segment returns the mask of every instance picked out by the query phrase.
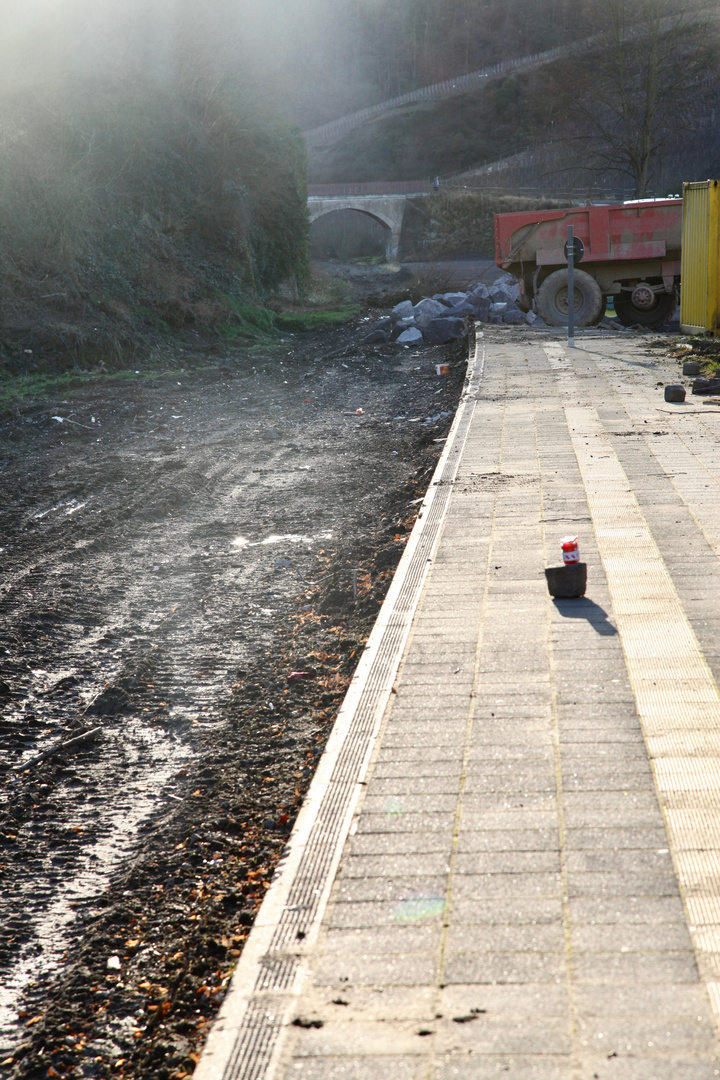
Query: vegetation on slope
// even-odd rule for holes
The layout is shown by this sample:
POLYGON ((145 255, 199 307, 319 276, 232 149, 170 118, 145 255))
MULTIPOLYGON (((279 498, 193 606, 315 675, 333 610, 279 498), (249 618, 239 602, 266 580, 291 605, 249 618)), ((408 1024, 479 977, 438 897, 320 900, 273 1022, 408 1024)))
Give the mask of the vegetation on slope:
POLYGON ((244 89, 197 78, 166 88, 147 78, 93 76, 5 99, 0 106, 0 261, 4 308, 0 347, 5 361, 50 358, 54 363, 113 361, 147 348, 148 340, 179 331, 201 334, 231 322, 238 304, 255 303, 287 278, 303 279, 307 267, 306 153, 300 132, 244 89))

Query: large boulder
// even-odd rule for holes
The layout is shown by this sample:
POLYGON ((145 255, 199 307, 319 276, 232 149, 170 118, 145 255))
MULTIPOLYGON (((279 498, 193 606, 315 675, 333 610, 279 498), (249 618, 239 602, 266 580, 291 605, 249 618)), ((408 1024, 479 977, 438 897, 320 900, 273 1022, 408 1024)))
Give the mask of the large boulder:
POLYGON ((452 340, 464 337, 468 331, 464 319, 450 316, 435 319, 428 324, 424 332, 425 341, 429 344, 444 344, 452 340))
POLYGON ((454 305, 449 309, 449 313, 453 316, 462 317, 468 316, 474 318, 476 317, 476 311, 475 306, 465 301, 454 305))
POLYGON ((520 299, 520 290, 519 285, 515 279, 509 277, 496 281, 490 290, 490 298, 495 302, 500 302, 501 298, 514 301, 520 299))
POLYGON ((412 315, 413 309, 413 304, 411 300, 406 300, 399 303, 392 308, 392 315, 400 319, 404 319, 412 315))
POLYGON ((488 322, 490 314, 491 302, 489 298, 477 297, 472 297, 468 299, 474 310, 476 319, 483 322, 488 322))
POLYGON ((376 328, 372 330, 362 339, 361 344, 365 345, 378 344, 386 344, 389 340, 390 334, 384 329, 380 328, 376 328))
POLYGON ((423 343, 423 335, 421 331, 415 327, 410 327, 402 332, 397 339, 398 344, 410 346, 411 345, 418 345, 423 343))
POLYGON ((503 314, 503 323, 510 325, 527 325, 526 314, 513 305, 503 314))
POLYGON ((420 301, 413 309, 413 317, 416 325, 422 329, 430 323, 434 319, 440 317, 446 312, 446 308, 442 303, 428 298, 420 301))
POLYGON ((468 298, 475 296, 484 299, 489 298, 490 290, 484 283, 477 283, 468 290, 468 298))
POLYGON ((394 342, 397 338, 407 330, 414 326, 413 320, 398 320, 391 331, 390 338, 394 342))
POLYGON ((468 295, 464 292, 453 292, 443 294, 441 299, 443 299, 453 307, 466 301, 468 295))

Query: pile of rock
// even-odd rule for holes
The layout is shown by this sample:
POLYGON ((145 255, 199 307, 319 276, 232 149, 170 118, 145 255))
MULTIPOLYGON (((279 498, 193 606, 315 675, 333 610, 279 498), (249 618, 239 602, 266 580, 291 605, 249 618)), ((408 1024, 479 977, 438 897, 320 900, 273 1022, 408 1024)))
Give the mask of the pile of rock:
POLYGON ((423 299, 416 304, 409 300, 397 304, 389 315, 379 320, 370 330, 363 340, 363 344, 384 344, 394 341, 401 345, 442 344, 467 335, 468 321, 516 325, 532 324, 538 318, 531 312, 525 313, 516 305, 521 293, 515 279, 508 277, 489 286, 479 282, 464 292, 450 292, 423 299))

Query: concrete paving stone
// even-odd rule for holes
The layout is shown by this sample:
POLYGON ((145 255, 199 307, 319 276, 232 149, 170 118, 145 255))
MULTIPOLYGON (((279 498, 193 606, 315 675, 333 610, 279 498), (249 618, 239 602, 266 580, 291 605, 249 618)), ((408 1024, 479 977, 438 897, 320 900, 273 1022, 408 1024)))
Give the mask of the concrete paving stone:
POLYGON ((386 763, 393 764, 397 763, 398 767, 419 768, 430 767, 434 764, 444 767, 452 768, 461 766, 464 756, 462 747, 449 746, 445 743, 434 748, 434 757, 429 756, 427 747, 406 744, 402 746, 388 746, 384 744, 378 749, 375 759, 375 768, 386 763))
POLYGON ((570 1053, 572 1048, 572 1029, 570 1019, 544 1016, 541 1020, 527 1017, 517 1020, 480 1015, 476 1021, 459 1024, 444 1020, 437 1024, 436 1052, 441 1054, 471 1049, 474 1056, 496 1053, 541 1054, 561 1054, 570 1053))
POLYGON ((492 791, 499 792, 507 791, 516 792, 555 792, 557 784, 556 777, 545 768, 541 772, 533 770, 520 770, 511 767, 489 774, 480 774, 474 771, 469 771, 467 777, 464 790, 470 795, 492 791))
POLYGON ((634 809, 657 809, 657 798, 654 791, 640 790, 616 791, 604 792, 599 791, 585 792, 564 792, 563 799, 566 812, 572 809, 597 809, 610 811, 625 810, 629 813, 634 809))
POLYGON ((364 1056, 347 1054, 332 1057, 292 1059, 285 1075, 286 1080, 389 1080, 425 1080, 427 1073, 427 1067, 424 1060, 416 1055, 410 1056, 401 1056, 396 1054, 378 1055, 371 1058, 364 1056))
POLYGON ((569 828, 566 821, 565 846, 569 851, 624 850, 655 849, 667 846, 669 842, 666 831, 663 827, 639 828, 630 826, 619 828, 608 827, 588 828, 569 828))
POLYGON ((463 692, 441 682, 419 686, 404 684, 400 681, 395 696, 395 702, 399 704, 408 701, 416 702, 421 705, 433 705, 439 712, 445 709, 452 709, 457 707, 461 699, 465 702, 469 696, 469 691, 463 692))
POLYGON ((398 778, 417 778, 439 776, 452 778, 460 776, 462 767, 462 756, 458 754, 452 758, 436 759, 429 759, 426 754, 410 760, 404 759, 385 759, 376 761, 372 770, 373 782, 383 779, 398 778))
POLYGON ((481 706, 477 706, 474 711, 472 734, 472 743, 479 748, 478 752, 482 754, 482 747, 502 742, 506 745, 545 747, 549 745, 552 738, 552 728, 549 710, 542 708, 525 708, 515 711, 504 707, 487 710, 481 706))
POLYGON ((421 853, 400 853, 371 855, 351 854, 342 865, 341 874, 343 878, 406 877, 441 875, 449 870, 449 855, 445 852, 421 853))
POLYGON ((417 627, 413 634, 413 643, 431 645, 438 649, 442 648, 445 643, 454 644, 464 643, 471 647, 475 647, 477 643, 477 628, 474 622, 468 623, 467 618, 459 617, 453 620, 446 618, 441 622, 439 620, 425 627, 417 627))
POLYGON ((394 728, 400 725, 413 724, 436 725, 440 730, 460 726, 465 727, 472 700, 469 693, 458 697, 454 696, 448 699, 433 698, 427 694, 413 698, 407 694, 393 697, 388 718, 388 727, 394 728))
POLYGON ((438 923, 415 926, 398 926, 371 928, 329 929, 323 936, 318 948, 326 955, 340 956, 357 954, 381 956, 395 954, 409 955, 417 952, 430 954, 438 950, 441 943, 442 928, 438 923))
POLYGON ((477 668, 482 678, 500 672, 506 673, 510 667, 512 672, 520 679, 548 677, 548 655, 546 646, 540 645, 523 645, 521 642, 517 654, 514 647, 512 653, 498 650, 493 650, 483 641, 485 647, 481 648, 477 668))
POLYGON ((405 855, 443 852, 449 859, 452 849, 452 835, 434 832, 418 833, 413 832, 391 833, 357 833, 349 838, 346 850, 353 856, 370 856, 400 854, 405 855))
POLYGON ((699 983, 694 985, 686 984, 681 988, 674 984, 644 984, 621 986, 594 985, 575 987, 576 1006, 579 1015, 587 1020, 591 1017, 605 1018, 612 1016, 625 1019, 635 1016, 655 1018, 664 1017, 697 1021, 701 1017, 709 1016, 707 994, 704 986, 699 983))
POLYGON ((344 1023, 375 1021, 385 1022, 400 1021, 429 1021, 434 1019, 437 1008, 438 991, 436 985, 414 986, 348 986, 339 994, 333 986, 308 986, 303 995, 303 1009, 310 1015, 314 1014, 344 1023))
POLYGON ((599 951, 606 952, 613 950, 626 952, 692 949, 692 945, 686 924, 678 922, 654 923, 646 925, 639 925, 633 922, 606 924, 573 924, 571 928, 571 938, 573 949, 579 952, 599 951))
POLYGON ((437 954, 434 952, 426 954, 415 953, 407 955, 375 956, 319 956, 314 966, 314 981, 316 985, 333 985, 342 988, 345 984, 370 986, 401 985, 415 985, 422 986, 435 981, 437 972, 437 954))
POLYGON ((442 924, 445 908, 445 898, 436 894, 414 896, 409 892, 407 897, 400 900, 378 901, 343 902, 341 898, 336 897, 327 917, 327 927, 332 928, 368 928, 373 929, 384 926, 420 925, 426 923, 442 924))
POLYGON ((446 959, 457 954, 513 952, 562 952, 566 949, 565 930, 563 924, 559 920, 534 924, 478 924, 474 926, 457 925, 450 921, 445 944, 445 953, 446 959))
POLYGON ((559 852, 560 846, 559 834, 554 813, 544 813, 542 817, 550 819, 548 823, 552 827, 541 829, 527 828, 527 823, 536 821, 537 813, 526 814, 516 811, 511 811, 498 814, 490 817, 490 823, 486 820, 490 815, 473 815, 469 822, 464 812, 462 816, 457 848, 459 853, 481 852, 485 853, 542 852, 559 852), (508 828, 509 818, 512 822, 512 815, 519 815, 520 819, 516 828, 508 828), (498 825, 493 827, 493 816, 498 825))
MULTIPOLYGON (((547 810, 507 810, 503 809, 468 812, 463 805, 460 822, 460 835, 458 845, 459 851, 477 851, 492 850, 493 843, 497 843, 506 850, 512 850, 513 840, 511 834, 517 832, 533 831, 533 826, 540 826, 541 832, 545 833, 549 828, 557 835, 557 813, 555 809, 547 810), (500 828, 508 834, 504 839, 494 840, 491 835, 487 837, 488 848, 484 848, 485 834, 493 831, 500 828)), ((531 841, 529 837, 527 841, 518 840, 520 844, 531 841)))
MULTIPOLYGON (((470 664, 462 666, 455 661, 455 668, 446 667, 442 672, 428 670, 419 666, 417 672, 410 672, 401 676, 406 685, 411 687, 411 691, 414 696, 420 698, 438 690, 444 698, 454 695, 460 698, 468 698, 473 686, 473 671, 470 664)), ((398 692, 398 700, 403 700, 405 692, 402 688, 398 692)))
POLYGON ((453 984, 442 988, 437 1001, 438 1009, 444 1016, 468 1015, 472 1008, 485 1009, 488 1016, 514 1018, 545 1016, 567 1017, 571 1011, 567 984, 554 984, 543 983, 480 985, 470 984, 453 984))
POLYGON ((560 699, 566 701, 572 701, 578 708, 591 707, 599 701, 609 707, 623 706, 630 707, 634 702, 627 688, 621 685, 615 686, 609 685, 599 682, 588 680, 581 683, 577 680, 558 678, 557 683, 557 694, 560 699))
POLYGON ((534 739, 528 744, 508 744, 502 740, 496 743, 484 742, 471 748, 468 754, 469 767, 480 770, 487 765, 522 766, 546 767, 550 764, 555 768, 555 749, 549 733, 538 739, 534 739))
POLYGON ((570 917, 573 925, 615 923, 625 925, 636 923, 641 925, 679 923, 685 925, 685 915, 679 895, 674 897, 636 895, 638 896, 606 897, 593 896, 570 898, 569 903, 570 917))
MULTIPOLYGON (((570 726, 562 721, 558 721, 558 730, 562 744, 570 743, 577 744, 584 742, 595 744, 599 741, 603 741, 610 745, 625 745, 632 746, 644 745, 644 739, 641 731, 634 725, 619 727, 615 725, 605 725, 601 726, 591 724, 570 726)), ((617 753, 623 753, 619 749, 617 753)))
POLYGON ((536 809, 540 811, 545 811, 557 807, 557 795, 553 792, 531 792, 490 791, 483 793, 466 793, 463 798, 463 811, 469 813, 479 812, 498 809, 536 809))
POLYGON ((447 875, 436 875, 432 876, 419 876, 399 877, 391 879, 382 878, 362 879, 340 879, 336 896, 338 900, 349 901, 401 901, 409 897, 425 896, 444 899, 447 883, 447 875))
POLYGON ((656 983, 660 984, 675 983, 694 983, 698 981, 698 972, 694 953, 690 950, 681 951, 669 951, 620 954, 616 952, 604 953, 597 952, 576 954, 573 958, 573 967, 575 979, 578 984, 589 983, 656 983))
POLYGON ((714 1054, 708 1059, 695 1055, 654 1057, 649 1052, 646 1058, 636 1058, 618 1053, 617 1057, 608 1059, 607 1054, 597 1056, 583 1055, 580 1061, 588 1077, 595 1077, 599 1080, 716 1080, 720 1075, 720 1059, 714 1054))
POLYGON ((567 959, 564 951, 536 952, 475 953, 457 954, 446 957, 442 971, 442 980, 445 984, 458 983, 473 983, 480 984, 542 982, 558 983, 567 979, 567 959))
POLYGON ((391 795, 404 796, 410 794, 437 794, 442 795, 451 794, 458 795, 460 788, 460 774, 450 775, 444 773, 433 776, 425 776, 419 775, 400 777, 396 776, 388 777, 381 777, 375 776, 367 783, 367 796, 377 797, 391 795))
POLYGON ((457 854, 453 866, 453 873, 458 874, 560 872, 560 852, 556 850, 546 850, 544 851, 489 851, 457 854))
POLYGON ((643 895, 653 897, 678 895, 678 886, 674 873, 657 873, 637 871, 606 872, 567 872, 567 889, 569 898, 582 897, 639 896, 643 895))
POLYGON ((452 664, 447 664, 432 666, 428 664, 414 664, 411 671, 400 673, 400 678, 412 688, 413 693, 422 694, 427 692, 427 687, 442 687, 449 692, 462 693, 469 692, 473 684, 473 663, 455 660, 452 664))
POLYGON ((363 809, 370 813, 393 813, 397 814, 408 813, 452 812, 457 804, 457 797, 453 795, 427 794, 405 794, 397 797, 385 795, 366 795, 363 804, 363 809))
POLYGON ((673 874, 674 870, 671 856, 667 847, 653 850, 620 850, 570 851, 566 853, 565 866, 568 873, 579 872, 644 872, 673 874))
POLYGON ((429 755, 434 749, 439 751, 445 746, 455 747, 463 744, 467 724, 448 723, 439 721, 433 725, 421 724, 414 722, 402 723, 398 722, 388 726, 383 738, 383 742, 386 750, 395 746, 404 747, 409 741, 416 747, 425 747, 429 755))
POLYGON ((518 689, 517 685, 512 685, 509 680, 506 686, 489 686, 484 680, 477 683, 474 695, 476 708, 482 716, 483 710, 487 710, 487 716, 494 712, 497 719, 522 719, 520 709, 528 710, 531 718, 538 719, 545 716, 545 711, 550 705, 550 685, 544 687, 518 689))
POLYGON ((358 819, 358 835, 386 834, 425 833, 438 833, 452 838, 455 825, 456 816, 454 812, 414 813, 371 813, 363 812, 358 819))
MULTIPOLYGON (((599 731, 599 738, 595 741, 586 739, 586 732, 590 725, 569 725, 563 720, 558 723, 560 761, 569 765, 588 766, 594 768, 626 765, 633 767, 646 764, 649 755, 643 742, 629 743, 620 748, 608 741, 606 732, 618 729, 613 725, 603 725, 599 730, 597 724, 592 724, 592 729, 599 731), (582 730, 582 738, 575 740, 574 733, 575 729, 582 730)), ((626 728, 631 731, 629 723, 626 728)))
POLYGON ((613 767, 624 768, 646 767, 647 762, 647 751, 644 745, 639 742, 625 746, 620 751, 613 743, 603 742, 576 742, 562 736, 559 748, 559 757, 563 767, 581 772, 588 769, 597 770, 608 769, 613 767))
POLYGON ((537 897, 552 897, 560 895, 562 888, 562 879, 558 873, 489 873, 491 874, 461 875, 453 880, 453 897, 459 900, 466 899, 474 900, 500 898, 515 899, 537 897))
POLYGON ((572 1073, 574 1062, 570 1055, 525 1055, 521 1056, 493 1055, 477 1055, 470 1053, 465 1056, 450 1053, 436 1058, 432 1080, 574 1080, 572 1073))
POLYGON ((596 806, 585 807, 569 806, 564 804, 564 819, 566 827, 569 831, 585 828, 593 829, 598 828, 630 827, 635 828, 648 827, 665 828, 659 806, 610 809, 596 806))
POLYGON ((357 1020, 349 1024, 342 1019, 333 1017, 333 1022, 328 1022, 320 1029, 301 1030, 294 1034, 293 1057, 297 1059, 303 1057, 323 1058, 328 1056, 334 1057, 344 1053, 355 1055, 364 1054, 370 1059, 396 1053, 423 1058, 427 1055, 427 1043, 417 1036, 422 1024, 406 1021, 399 1021, 387 1023, 363 1020, 357 1020))
POLYGON ((458 899, 454 894, 451 898, 447 917, 449 925, 466 926, 470 927, 479 924, 504 925, 555 923, 562 922, 563 916, 562 899, 560 895, 554 898, 540 897, 512 898, 484 898, 471 900, 458 899))

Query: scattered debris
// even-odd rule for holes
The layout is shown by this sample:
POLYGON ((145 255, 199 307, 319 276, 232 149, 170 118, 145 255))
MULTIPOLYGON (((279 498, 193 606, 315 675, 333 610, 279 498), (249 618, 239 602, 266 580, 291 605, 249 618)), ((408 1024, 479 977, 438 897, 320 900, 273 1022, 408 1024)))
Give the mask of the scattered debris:
POLYGON ((56 744, 26 761, 14 766, 14 771, 21 772, 53 756, 74 746, 94 738, 104 730, 100 727, 95 727, 84 732, 70 739, 56 744))

